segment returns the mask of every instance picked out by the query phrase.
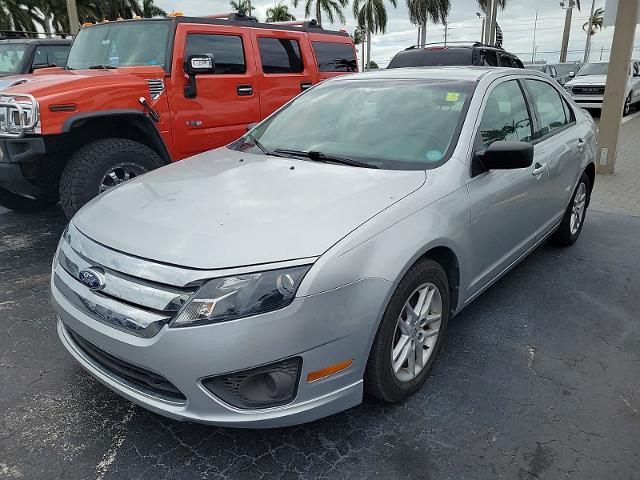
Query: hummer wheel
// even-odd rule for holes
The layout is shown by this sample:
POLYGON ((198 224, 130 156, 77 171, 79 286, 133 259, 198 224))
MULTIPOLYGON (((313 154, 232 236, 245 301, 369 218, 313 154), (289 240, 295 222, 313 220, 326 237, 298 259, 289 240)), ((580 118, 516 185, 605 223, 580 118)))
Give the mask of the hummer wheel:
POLYGON ((163 165, 162 161, 156 153, 144 144, 129 139, 112 138, 98 140, 90 143, 76 151, 64 169, 60 184, 60 202, 66 216, 70 218, 84 205, 99 194, 126 181, 163 165))

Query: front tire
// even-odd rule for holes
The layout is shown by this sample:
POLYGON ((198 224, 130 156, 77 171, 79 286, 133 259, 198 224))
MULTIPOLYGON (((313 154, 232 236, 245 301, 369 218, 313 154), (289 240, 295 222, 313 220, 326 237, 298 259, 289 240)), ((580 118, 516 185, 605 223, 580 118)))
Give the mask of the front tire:
POLYGON ((557 229, 550 238, 550 242, 558 246, 568 246, 573 244, 578 238, 583 227, 590 196, 590 184, 589 177, 584 173, 582 174, 561 222, 557 229))
POLYGON ((90 143, 76 151, 63 170, 60 186, 60 200, 64 213, 69 219, 84 205, 96 196, 110 188, 149 171, 162 166, 162 161, 156 153, 144 144, 127 139, 111 138, 98 140, 90 143))
POLYGON ((37 198, 32 198, 17 194, 0 187, 0 206, 21 213, 32 213, 44 210, 50 208, 58 203, 58 198, 54 196, 45 196, 37 198))
POLYGON ((375 337, 365 372, 364 382, 365 392, 369 395, 384 401, 393 403, 401 401, 414 394, 420 389, 434 365, 435 359, 442 343, 450 313, 450 296, 448 279, 441 265, 430 259, 423 259, 414 265, 405 275, 390 300, 375 337))

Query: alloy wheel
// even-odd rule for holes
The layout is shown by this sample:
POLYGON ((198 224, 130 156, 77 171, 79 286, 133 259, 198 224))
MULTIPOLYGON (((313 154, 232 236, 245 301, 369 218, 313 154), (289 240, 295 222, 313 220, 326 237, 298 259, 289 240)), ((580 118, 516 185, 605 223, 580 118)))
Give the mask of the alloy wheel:
POLYGON ((578 187, 573 202, 571 216, 569 226, 571 235, 575 235, 578 231, 583 221, 586 206, 587 188, 585 184, 581 182, 578 187))
POLYGON ((416 378, 426 365, 434 350, 438 338, 442 316, 442 298, 439 290, 433 283, 426 283, 416 288, 405 303, 398 318, 392 341, 391 362, 394 375, 400 382, 408 382, 416 378))
POLYGON ((103 177, 99 186, 99 194, 130 179, 147 172, 147 170, 143 167, 134 163, 126 163, 118 164, 108 171, 103 177))

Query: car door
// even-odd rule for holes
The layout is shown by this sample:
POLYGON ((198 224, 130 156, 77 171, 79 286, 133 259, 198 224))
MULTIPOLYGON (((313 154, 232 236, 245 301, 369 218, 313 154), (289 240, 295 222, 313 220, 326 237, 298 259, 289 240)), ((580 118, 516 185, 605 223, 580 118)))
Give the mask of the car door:
POLYGON ((257 48, 258 80, 261 93, 260 98, 261 110, 263 117, 269 115, 294 97, 314 84, 318 81, 314 57, 305 32, 281 30, 252 29, 253 41, 257 48))
POLYGON ((543 233, 553 228, 561 219, 564 214, 577 179, 588 139, 589 129, 584 128, 580 134, 576 128, 576 118, 573 111, 554 84, 541 79, 525 79, 524 83, 536 113, 535 143, 544 147, 548 156, 549 181, 538 206, 539 210, 543 211, 547 220, 543 228, 543 233))
MULTIPOLYGON (((532 167, 516 169, 484 171, 472 177, 468 183, 471 206, 471 224, 470 229, 472 268, 471 295, 475 293, 508 267, 535 244, 546 221, 546 217, 539 207, 544 195, 548 180, 547 155, 544 145, 537 143, 534 147, 534 161, 532 167)), ((475 138, 473 155, 485 149, 493 142, 501 140, 533 143, 533 118, 531 109, 527 102, 521 83, 515 79, 509 79, 493 86, 484 99, 475 138)))
POLYGON ((171 81, 174 88, 168 89, 170 105, 172 112, 172 129, 175 158, 181 159, 203 151, 222 146, 238 138, 247 131, 247 126, 261 119, 258 86, 256 82, 256 67, 253 58, 252 42, 247 28, 178 24, 176 32, 171 81), (202 55, 213 54, 216 68, 214 73, 196 75, 197 96, 193 98, 185 98, 184 87, 188 82, 183 67, 185 59, 190 55, 202 55))
POLYGON ((631 103, 637 103, 640 99, 640 66, 638 62, 632 60, 630 71, 630 76, 629 80, 630 86, 630 90, 632 97, 631 103))

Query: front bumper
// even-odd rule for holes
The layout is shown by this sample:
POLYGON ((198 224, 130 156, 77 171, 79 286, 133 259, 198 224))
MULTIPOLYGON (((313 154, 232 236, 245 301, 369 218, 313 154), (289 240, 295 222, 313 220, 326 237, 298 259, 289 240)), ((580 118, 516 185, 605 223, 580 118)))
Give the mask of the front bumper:
POLYGON ((392 284, 382 279, 367 279, 309 297, 300 297, 284 309, 248 318, 211 325, 181 328, 164 327, 158 334, 150 338, 142 338, 101 323, 70 303, 54 283, 55 269, 51 284, 53 304, 58 315, 58 332, 64 346, 89 373, 113 390, 131 401, 159 414, 172 418, 216 425, 252 428, 272 428, 308 422, 353 407, 362 401, 363 386, 362 381, 371 343, 392 284), (302 369, 295 399, 287 405, 261 409, 240 409, 227 404, 206 390, 200 381, 204 378, 263 365, 294 356, 302 357, 302 369), (93 361, 72 338, 68 329, 111 355, 136 366, 152 371, 166 378, 184 394, 186 401, 166 400, 129 384, 115 373, 93 361), (322 369, 346 359, 355 360, 349 369, 311 384, 306 381, 308 373, 322 369))
POLYGON ((19 139, 0 139, 0 187, 18 194, 32 196, 38 196, 43 193, 38 183, 37 178, 40 173, 36 167, 37 162, 46 152, 45 142, 43 137, 24 137, 19 139))

